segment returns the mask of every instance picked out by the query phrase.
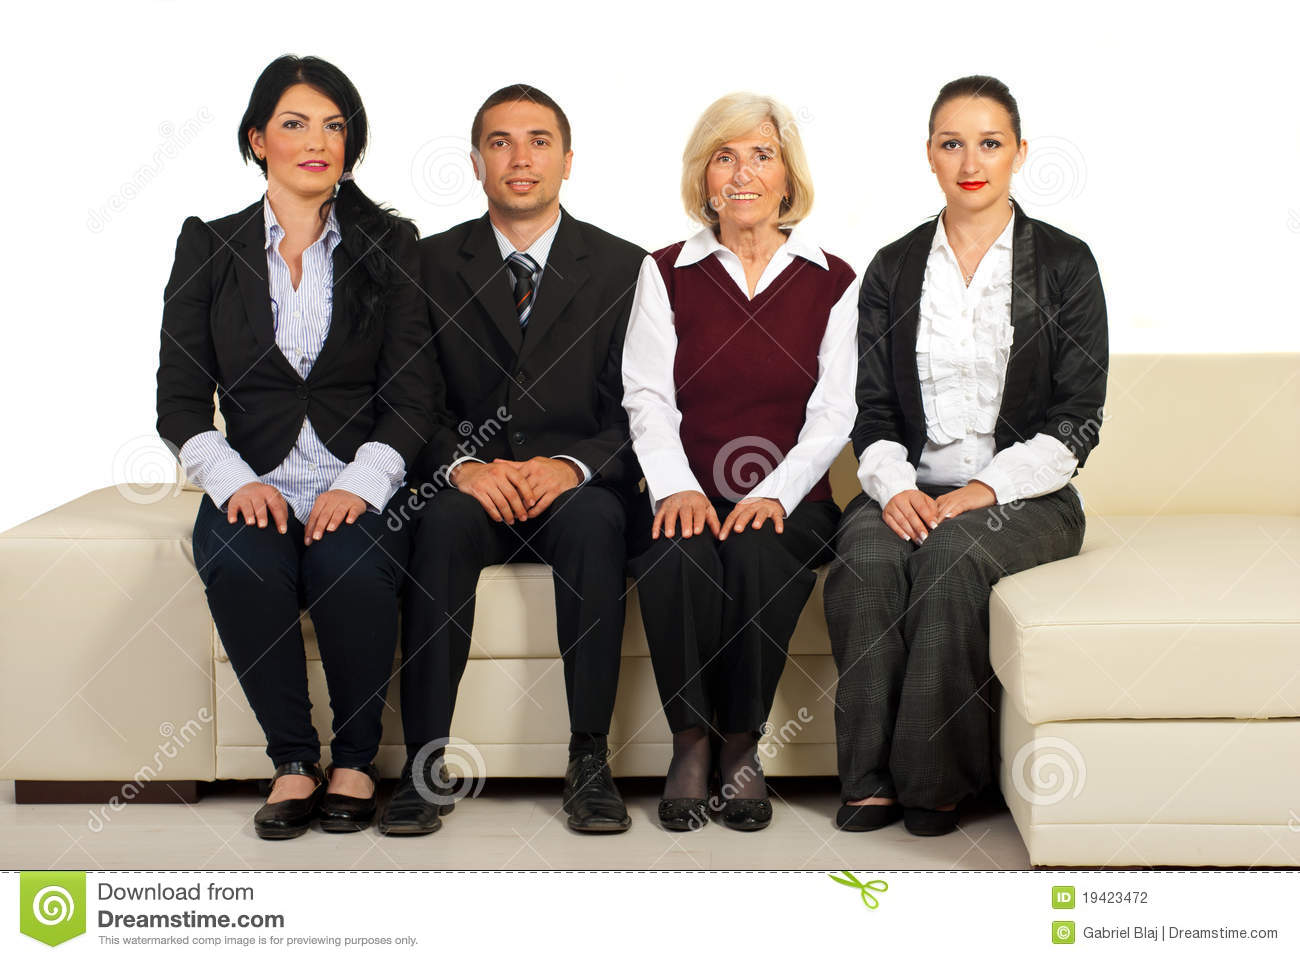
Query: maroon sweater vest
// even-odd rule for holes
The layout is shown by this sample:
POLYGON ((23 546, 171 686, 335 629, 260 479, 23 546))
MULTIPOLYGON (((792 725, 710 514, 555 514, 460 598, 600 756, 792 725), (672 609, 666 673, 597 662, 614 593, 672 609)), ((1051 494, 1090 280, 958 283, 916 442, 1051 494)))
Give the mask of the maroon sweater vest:
MULTIPOLYGON (((748 301, 714 254, 681 269, 673 266, 683 244, 677 243, 654 253, 673 309, 677 346, 674 365, 676 400, 682 417, 679 434, 692 470, 708 497, 738 502, 782 461, 795 444, 805 421, 807 404, 818 379, 818 353, 832 308, 852 282, 855 273, 843 260, 827 254, 828 271, 798 256, 761 294, 748 301)), ((804 498, 810 502, 832 498, 828 477, 823 475, 804 498)))

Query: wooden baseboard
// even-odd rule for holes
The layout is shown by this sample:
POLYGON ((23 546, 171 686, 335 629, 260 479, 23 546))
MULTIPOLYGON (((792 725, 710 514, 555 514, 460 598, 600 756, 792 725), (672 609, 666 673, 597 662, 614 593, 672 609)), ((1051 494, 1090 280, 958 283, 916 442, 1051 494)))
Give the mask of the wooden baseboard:
POLYGON ((15 803, 55 803, 108 804, 115 798, 120 803, 197 803, 199 799, 199 782, 195 780, 156 781, 139 784, 134 782, 69 780, 65 781, 39 780, 16 780, 15 785, 15 803))

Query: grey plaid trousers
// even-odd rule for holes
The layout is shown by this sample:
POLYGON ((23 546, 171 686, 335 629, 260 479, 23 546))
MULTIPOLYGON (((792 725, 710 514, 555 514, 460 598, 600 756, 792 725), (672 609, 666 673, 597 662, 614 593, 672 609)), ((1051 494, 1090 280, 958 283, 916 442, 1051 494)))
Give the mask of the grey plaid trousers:
MULTIPOLYGON (((920 547, 900 538, 883 520, 881 505, 862 493, 847 507, 836 536, 836 555, 825 586, 825 611, 839 679, 836 700, 837 755, 842 800, 892 796, 905 806, 933 808, 977 794, 992 782, 993 713, 990 688, 993 675, 988 652, 988 607, 991 587, 1003 576, 1079 553, 1084 533, 1084 514, 1075 489, 1069 485, 1051 494, 967 512, 941 522, 920 547)), ((933 497, 956 488, 921 486, 933 497)))

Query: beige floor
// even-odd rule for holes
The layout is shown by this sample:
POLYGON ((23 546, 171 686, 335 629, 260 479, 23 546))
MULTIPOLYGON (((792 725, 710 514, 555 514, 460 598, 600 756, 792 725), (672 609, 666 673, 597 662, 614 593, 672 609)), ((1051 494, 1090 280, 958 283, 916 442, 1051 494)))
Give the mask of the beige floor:
POLYGON ((634 822, 628 833, 612 836, 579 836, 568 831, 559 808, 560 780, 491 780, 480 796, 462 801, 436 834, 421 838, 385 838, 371 829, 359 835, 330 835, 317 829, 292 841, 272 843, 255 837, 250 818, 262 800, 251 785, 221 786, 197 804, 139 804, 117 811, 101 829, 93 829, 89 805, 15 805, 12 781, 0 783, 0 869, 30 869, 448 869, 1026 869, 1028 854, 1005 807, 989 806, 964 813, 958 832, 939 838, 914 838, 899 823, 875 832, 851 834, 834 830, 831 820, 837 807, 836 781, 829 779, 773 779, 774 823, 761 833, 741 834, 715 823, 688 835, 663 831, 655 817, 659 783, 647 779, 620 782, 634 822))

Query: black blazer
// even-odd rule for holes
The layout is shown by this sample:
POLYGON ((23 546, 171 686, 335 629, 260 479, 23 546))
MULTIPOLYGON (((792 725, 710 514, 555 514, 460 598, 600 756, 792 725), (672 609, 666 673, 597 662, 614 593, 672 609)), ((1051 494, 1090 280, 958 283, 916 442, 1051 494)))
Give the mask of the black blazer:
POLYGON ((363 336, 342 310, 348 287, 362 270, 339 242, 333 252, 334 312, 324 346, 305 381, 275 344, 267 268, 262 199, 239 213, 206 223, 192 216, 183 223, 165 296, 157 386, 158 432, 177 449, 197 433, 213 429, 214 390, 218 390, 229 443, 257 474, 266 473, 285 460, 307 416, 327 449, 341 461, 350 463, 362 442, 386 442, 410 465, 431 432, 433 412, 426 384, 431 361, 424 349, 430 336, 422 297, 416 287, 416 240, 412 232, 394 226, 395 279, 382 317, 363 336))
POLYGON ((621 356, 636 280, 646 251, 563 212, 525 332, 521 331, 514 304, 511 280, 487 215, 419 241, 421 284, 426 292, 436 360, 442 376, 436 401, 446 415, 417 459, 414 481, 445 481, 445 468, 462 456, 522 460, 537 456, 571 455, 593 471, 593 481, 624 491, 641 479, 632 450, 622 398, 621 356))
MULTIPOLYGON (((1014 213, 1011 317, 1013 338, 994 441, 998 451, 1041 432, 1060 440, 1082 465, 1098 440, 1106 389, 1108 358, 1107 313, 1097 265, 1086 243, 1041 221, 1030 219, 1013 201, 1014 213)), ((864 275, 859 299, 857 416, 851 438, 857 458, 872 443, 883 438, 904 444, 910 463, 917 466, 927 438, 916 357, 919 305, 925 269, 937 223, 936 217, 878 251, 864 275)))

